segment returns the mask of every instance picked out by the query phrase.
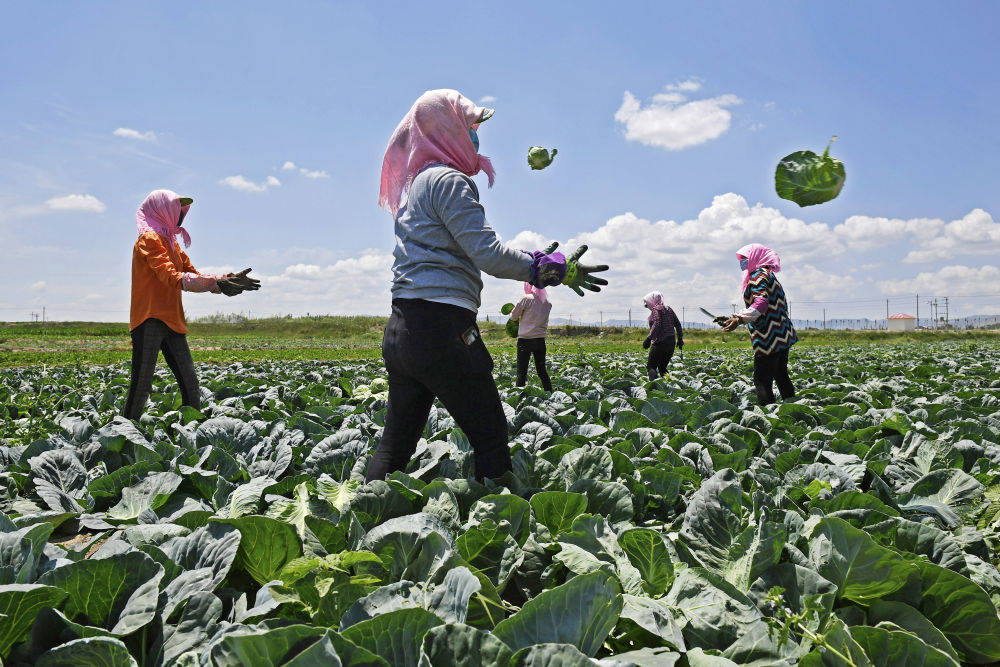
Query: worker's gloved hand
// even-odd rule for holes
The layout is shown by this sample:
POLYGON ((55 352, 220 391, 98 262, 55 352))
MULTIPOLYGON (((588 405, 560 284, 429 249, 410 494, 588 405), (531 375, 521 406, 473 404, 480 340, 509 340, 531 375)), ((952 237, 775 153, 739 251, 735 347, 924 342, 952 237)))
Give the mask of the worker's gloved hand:
POLYGON ((643 341, 643 348, 645 349, 649 349, 651 345, 651 341, 650 337, 646 336, 648 337, 643 341))
POLYGON ((560 284, 566 275, 567 265, 566 259, 562 253, 553 252, 536 251, 529 253, 533 259, 530 283, 536 287, 541 288, 560 284))
POLYGON ((217 279, 217 284, 221 292, 225 295, 229 297, 235 296, 243 292, 243 289, 238 285, 229 277, 225 277, 217 279))
POLYGON ((217 281, 220 291, 227 296, 234 296, 246 291, 255 291, 260 289, 260 281, 247 275, 252 269, 248 268, 243 271, 238 273, 230 273, 217 281))
POLYGON ((260 281, 247 275, 252 270, 250 267, 238 273, 233 274, 229 274, 225 277, 238 286, 244 291, 255 291, 260 289, 260 281))
POLYGON ((723 326, 722 330, 725 332, 729 332, 735 330, 742 322, 739 316, 733 316, 727 320, 723 326))
POLYGON ((677 345, 678 349, 680 349, 682 350, 684 346, 684 342, 683 339, 678 339, 677 345))
POLYGON ((608 281, 602 278, 593 276, 592 274, 605 271, 609 269, 608 265, 583 265, 577 261, 587 250, 589 246, 581 245, 571 254, 567 261, 566 271, 562 281, 580 296, 584 296, 583 289, 599 293, 602 285, 607 285, 608 281))

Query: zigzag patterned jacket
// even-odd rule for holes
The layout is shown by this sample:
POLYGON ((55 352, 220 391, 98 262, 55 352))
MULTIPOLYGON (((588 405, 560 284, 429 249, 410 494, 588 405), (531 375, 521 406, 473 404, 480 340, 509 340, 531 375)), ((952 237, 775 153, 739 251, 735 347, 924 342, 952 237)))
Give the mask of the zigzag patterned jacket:
POLYGON ((769 267, 760 267, 752 273, 743 295, 745 303, 749 308, 757 299, 766 299, 767 309, 761 316, 747 324, 755 354, 771 355, 788 349, 797 342, 797 335, 790 319, 785 294, 782 286, 769 267))

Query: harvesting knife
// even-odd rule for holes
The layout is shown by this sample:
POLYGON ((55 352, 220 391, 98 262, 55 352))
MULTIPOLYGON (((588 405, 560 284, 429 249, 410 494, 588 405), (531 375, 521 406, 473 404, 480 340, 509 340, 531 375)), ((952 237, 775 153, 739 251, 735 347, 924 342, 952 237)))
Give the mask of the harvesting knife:
POLYGON ((723 316, 714 316, 708 311, 704 308, 699 308, 703 314, 711 318, 713 322, 720 326, 724 326, 728 319, 723 316))

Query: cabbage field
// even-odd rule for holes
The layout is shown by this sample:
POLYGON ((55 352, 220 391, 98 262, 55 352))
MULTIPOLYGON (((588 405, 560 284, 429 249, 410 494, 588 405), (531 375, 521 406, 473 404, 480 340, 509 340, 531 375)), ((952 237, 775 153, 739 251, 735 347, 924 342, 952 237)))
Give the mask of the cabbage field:
POLYGON ((128 387, 127 366, 6 369, 0 376, 0 655, 5 665, 369 665, 956 665, 1000 662, 1000 374, 1000 349, 986 344, 794 348, 790 367, 800 395, 792 402, 760 408, 752 400, 749 351, 691 353, 656 387, 645 382, 644 360, 636 354, 557 355, 549 364, 556 392, 514 388, 497 360, 513 452, 514 472, 498 482, 475 483, 469 442, 442 408, 434 409, 408 473, 363 485, 363 472, 384 420, 387 388, 381 363, 269 362, 199 367, 204 403, 201 411, 181 407, 172 376, 161 370, 146 416, 137 425, 116 416, 128 387))

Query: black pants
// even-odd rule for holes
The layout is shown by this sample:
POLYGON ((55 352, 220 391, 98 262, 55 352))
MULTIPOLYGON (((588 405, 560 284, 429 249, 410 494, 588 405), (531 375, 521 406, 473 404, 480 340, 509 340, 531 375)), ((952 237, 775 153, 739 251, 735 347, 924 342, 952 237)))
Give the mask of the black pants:
POLYGON ((369 464, 366 480, 384 479, 387 474, 404 469, 412 456, 424 428, 434 399, 438 398, 468 438, 474 451, 476 479, 494 478, 511 469, 507 421, 492 373, 494 363, 480 336, 474 312, 457 306, 412 299, 394 299, 384 335, 382 352, 388 374, 389 393, 385 427, 381 441, 369 464))
POLYGON ((132 344, 132 357, 130 386, 123 413, 127 419, 139 419, 150 394, 158 355, 161 350, 180 387, 183 405, 200 408, 199 386, 191 353, 185 335, 175 332, 159 319, 149 318, 131 332, 132 344))
POLYGON ((789 352, 787 349, 770 355, 754 354, 753 379, 760 405, 766 405, 776 402, 773 390, 773 385, 776 381, 782 399, 786 400, 794 397, 795 391, 788 373, 788 356, 789 352))
POLYGON ((544 338, 518 338, 517 345, 517 365, 516 386, 521 387, 525 386, 526 382, 529 358, 533 357, 537 373, 545 390, 551 392, 552 386, 546 367, 546 344, 544 338))
POLYGON ((649 379, 653 380, 665 375, 667 368, 675 349, 675 339, 672 337, 659 342, 652 343, 649 349, 647 364, 647 371, 649 379))

